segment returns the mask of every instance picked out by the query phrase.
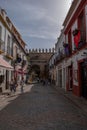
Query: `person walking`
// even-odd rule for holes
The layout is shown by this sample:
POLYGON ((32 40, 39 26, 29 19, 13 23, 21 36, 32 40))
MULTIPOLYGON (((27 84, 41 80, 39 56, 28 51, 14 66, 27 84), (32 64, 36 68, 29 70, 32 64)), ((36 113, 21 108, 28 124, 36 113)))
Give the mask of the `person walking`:
MULTIPOLYGON (((14 79, 12 78, 10 82, 10 91, 12 92, 14 89, 14 79)), ((14 90, 14 92, 15 92, 15 91, 14 90)))
POLYGON ((24 91, 24 80, 23 77, 20 84, 21 86, 21 93, 25 92, 24 91))
POLYGON ((16 91, 16 89, 18 85, 16 80, 14 80, 14 89, 13 87, 14 91, 15 93, 16 91))

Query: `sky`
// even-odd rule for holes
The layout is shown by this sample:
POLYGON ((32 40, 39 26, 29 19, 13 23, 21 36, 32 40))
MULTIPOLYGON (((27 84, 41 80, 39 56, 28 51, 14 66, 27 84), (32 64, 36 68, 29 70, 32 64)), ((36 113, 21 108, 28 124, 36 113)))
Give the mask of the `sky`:
POLYGON ((54 47, 56 42, 57 42, 57 38, 59 37, 61 30, 63 27, 62 25, 65 18, 70 7, 72 0, 0 0, 0 7, 4 9, 7 13, 8 16, 12 22, 15 26, 19 33, 21 34, 22 38, 27 45, 26 48, 31 49, 36 49, 42 48, 46 49, 52 48, 54 47))

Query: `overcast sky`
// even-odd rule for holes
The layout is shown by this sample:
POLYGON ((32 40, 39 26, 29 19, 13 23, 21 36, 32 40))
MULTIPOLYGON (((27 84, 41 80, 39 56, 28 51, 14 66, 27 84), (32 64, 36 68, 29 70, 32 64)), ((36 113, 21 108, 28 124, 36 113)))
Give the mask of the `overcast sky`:
POLYGON ((30 49, 37 48, 53 48, 55 44, 62 28, 62 24, 65 18, 71 4, 71 1, 73 0, 0 0, 0 4, 1 8, 5 9, 9 18, 10 18, 12 22, 16 27, 20 34, 21 34, 22 38, 30 49))

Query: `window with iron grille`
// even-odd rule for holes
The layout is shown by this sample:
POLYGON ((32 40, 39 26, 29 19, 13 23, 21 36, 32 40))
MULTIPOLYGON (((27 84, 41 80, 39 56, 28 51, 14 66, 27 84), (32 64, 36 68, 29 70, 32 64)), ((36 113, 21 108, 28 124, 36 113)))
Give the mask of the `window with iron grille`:
POLYGON ((10 39, 11 39, 9 35, 8 34, 7 45, 7 52, 10 56, 11 55, 10 44, 10 39))
POLYGON ((2 37, 2 27, 0 25, 0 41, 2 37))
POLYGON ((69 48, 68 46, 69 50, 70 55, 72 52, 72 39, 71 28, 68 33, 68 40, 69 48))
POLYGON ((80 30, 81 36, 81 41, 86 42, 86 29, 85 16, 85 10, 83 10, 78 17, 78 29, 80 30))

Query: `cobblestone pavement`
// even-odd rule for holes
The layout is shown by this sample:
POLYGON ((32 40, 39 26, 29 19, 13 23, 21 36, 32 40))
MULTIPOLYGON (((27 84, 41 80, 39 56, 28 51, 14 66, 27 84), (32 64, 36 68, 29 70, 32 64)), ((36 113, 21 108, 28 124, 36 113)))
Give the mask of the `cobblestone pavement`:
MULTIPOLYGON (((16 92, 10 92, 10 90, 7 90, 3 93, 5 94, 0 95, 0 110, 1 110, 9 104, 10 102, 11 101, 17 98, 21 93, 21 86, 19 86, 18 88, 17 86, 16 92)), ((25 85, 24 89, 24 93, 26 93, 28 91, 29 93, 30 89, 31 91, 32 85, 27 85, 29 86, 25 85)))
MULTIPOLYGON (((49 86, 45 86, 39 85, 35 84, 37 85, 30 86, 32 87, 28 89, 27 90, 25 93, 21 94, 16 94, 16 98, 12 99, 13 98, 9 96, 10 100, 8 100, 8 105, 3 108, 0 112, 0 130, 87 130, 87 115, 84 115, 82 110, 80 109, 76 106, 69 100, 67 98, 57 91, 49 86)), ((27 87, 29 87, 28 85, 27 87)))

